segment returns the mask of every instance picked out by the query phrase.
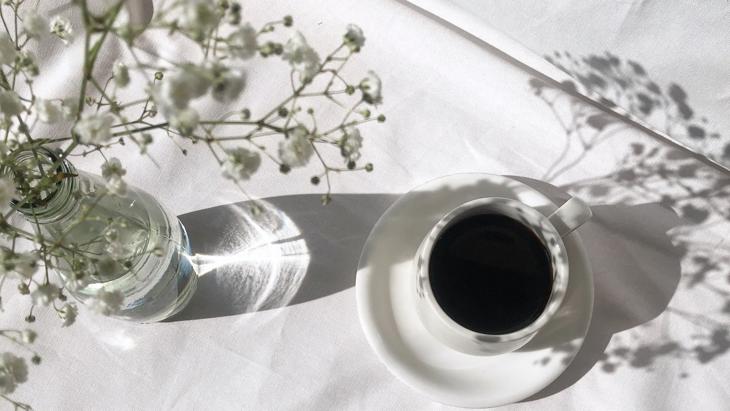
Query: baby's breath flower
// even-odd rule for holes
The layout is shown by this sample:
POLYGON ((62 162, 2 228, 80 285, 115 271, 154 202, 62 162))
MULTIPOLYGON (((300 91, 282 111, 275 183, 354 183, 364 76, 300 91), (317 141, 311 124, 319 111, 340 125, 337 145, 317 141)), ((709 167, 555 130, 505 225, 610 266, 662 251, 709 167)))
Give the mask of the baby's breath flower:
POLYGON ((86 112, 76 124, 73 131, 78 135, 80 142, 84 144, 92 144, 96 145, 105 143, 112 137, 111 128, 115 118, 109 113, 92 113, 86 112))
POLYGON ((256 172, 261 163, 261 159, 258 153, 246 149, 242 147, 239 147, 225 150, 226 157, 222 165, 223 171, 223 175, 227 178, 237 180, 246 180, 250 178, 252 174, 256 172))
POLYGON ((236 25, 240 24, 241 18, 241 7, 240 3, 234 1, 230 3, 230 4, 226 12, 226 20, 229 24, 236 25))
POLYGON ((37 76, 39 73, 39 71, 34 54, 27 50, 21 50, 18 54, 16 58, 16 63, 19 68, 26 73, 31 76, 37 76))
POLYGON ((362 137, 358 128, 353 127, 349 127, 343 135, 339 143, 342 156, 348 160, 355 161, 360 158, 360 149, 362 146, 362 137))
POLYGON ((268 57, 274 55, 283 55, 284 49, 281 43, 271 42, 273 41, 268 41, 259 47, 259 51, 262 57, 268 57))
POLYGON ((20 114, 24 109, 24 107, 18 95, 13 91, 0 90, 0 112, 7 118, 20 114))
POLYGON ((63 100, 62 105, 63 119, 68 120, 73 120, 77 117, 78 109, 77 100, 73 98, 70 98, 63 100))
POLYGON ((111 158, 102 165, 102 176, 106 181, 106 188, 111 194, 118 195, 124 195, 126 192, 126 184, 122 177, 126 174, 126 170, 122 166, 120 160, 116 158, 111 158))
POLYGON ((376 105, 382 102, 381 86, 382 86, 380 78, 372 71, 368 71, 368 75, 360 82, 359 87, 363 94, 363 100, 370 104, 376 105))
POLYGON ((126 170, 122 166, 120 160, 117 158, 111 158, 102 165, 102 177, 107 180, 111 178, 119 177, 120 178, 126 175, 126 170))
POLYGON ((344 43, 350 50, 354 52, 358 52, 364 46, 365 40, 364 34, 362 30, 359 26, 352 24, 347 25, 347 30, 344 36, 344 43))
MULTIPOLYGON (((170 34, 194 38, 207 56, 199 62, 170 61, 166 68, 139 67, 155 77, 143 97, 114 93, 132 84, 129 68, 119 61, 108 67, 97 67, 100 81, 109 78, 101 70, 111 71, 115 87, 106 93, 75 93, 68 99, 40 99, 28 90, 38 72, 37 58, 23 47, 31 40, 54 35, 67 44, 73 40, 75 30, 98 37, 109 19, 95 14, 75 28, 68 19, 58 16, 43 18, 28 4, 29 13, 21 14, 16 33, 22 29, 20 39, 0 33, 0 67, 18 75, 18 94, 12 88, 0 89, 0 128, 4 127, 11 132, 0 145, 0 163, 11 168, 14 174, 0 174, 0 234, 11 239, 20 233, 1 217, 13 201, 49 199, 48 189, 69 176, 47 168, 32 158, 17 165, 14 156, 31 146, 43 148, 46 144, 41 137, 29 136, 36 121, 50 124, 73 123, 71 144, 87 144, 64 154, 102 153, 113 144, 135 142, 144 154, 152 140, 149 129, 188 136, 195 144, 202 139, 218 147, 225 140, 239 138, 217 135, 225 126, 239 123, 230 117, 237 110, 254 138, 268 134, 283 134, 274 154, 248 140, 240 147, 223 148, 221 167, 224 177, 237 181, 250 179, 260 166, 263 154, 270 157, 284 174, 311 161, 316 151, 318 117, 308 104, 276 107, 262 118, 241 106, 222 117, 201 119, 195 100, 209 96, 220 103, 229 103, 239 98, 246 87, 246 74, 236 65, 259 54, 263 57, 281 55, 302 84, 293 84, 294 88, 305 85, 321 72, 323 61, 301 33, 296 32, 286 41, 259 38, 258 34, 293 25, 291 16, 267 25, 260 31, 241 21, 241 7, 237 0, 178 0, 171 5, 174 18, 163 17, 159 22, 170 29, 170 34), (144 103, 141 115, 127 113, 123 107, 144 103)), ((34 305, 52 305, 65 327, 74 323, 78 313, 77 304, 67 302, 67 296, 94 296, 82 299, 90 309, 104 315, 116 315, 131 303, 124 293, 107 286, 98 291, 97 286, 126 272, 138 270, 134 257, 149 252, 161 257, 166 251, 163 245, 148 248, 149 232, 129 225, 129 220, 106 219, 86 213, 94 206, 88 201, 80 210, 78 223, 87 218, 102 222, 104 229, 94 231, 95 238, 77 246, 69 236, 57 245, 41 231, 30 241, 36 243, 35 249, 48 251, 48 256, 37 251, 25 253, 0 245, 0 277, 19 278, 17 292, 29 296, 34 305), (47 266, 61 270, 63 283, 50 284, 40 271, 47 266)), ((100 199, 105 194, 124 195, 127 189, 125 181, 126 170, 117 158, 109 158, 101 167, 101 175, 107 191, 73 194, 73 201, 100 199)), ((344 80, 337 65, 332 64, 332 76, 343 81, 348 97, 362 92, 362 99, 355 98, 354 104, 378 104, 382 101, 380 80, 372 71, 359 83, 344 80)), ((357 169, 363 139, 358 129, 347 125, 345 120, 338 126, 342 135, 327 141, 338 147, 348 169, 357 169)), ((0 353, 0 395, 11 393, 28 377, 23 358, 0 353)), ((348 24, 339 52, 356 53, 365 45, 365 36, 358 26, 348 24)), ((129 42, 144 31, 144 27, 132 27, 126 16, 121 16, 107 29, 129 42)), ((12 337, 22 344, 31 344, 37 339, 34 330, 13 331, 12 337)), ((311 184, 321 184, 330 166, 323 157, 324 172, 310 177, 311 184)), ((371 118, 370 105, 350 109, 364 119, 371 118)), ((86 51, 85 61, 94 53, 108 53, 96 47, 86 51)), ((19 0, 0 0, 17 11, 19 0)), ((321 198, 324 204, 331 200, 328 180, 328 193, 321 198)), ((308 90, 307 96, 323 95, 315 90, 308 90)), ((31 309, 26 322, 36 321, 31 309)), ((40 363, 40 356, 34 355, 31 362, 40 363)), ((372 172, 372 165, 368 163, 363 168, 372 172)), ((255 106, 256 114, 263 108, 255 106)))
POLYGON ((242 59, 248 59, 254 56, 258 48, 257 37, 257 31, 248 23, 246 23, 228 36, 227 40, 230 54, 234 57, 242 59))
POLYGON ((39 120, 45 123, 52 124, 62 120, 64 116, 62 104, 59 100, 48 100, 40 99, 36 101, 35 106, 38 117, 39 120))
POLYGON ((0 64, 10 65, 14 63, 17 55, 17 50, 15 46, 7 34, 1 32, 0 37, 0 64))
POLYGON ((15 254, 13 263, 14 265, 13 270, 19 275, 21 279, 26 280, 32 278, 38 268, 38 264, 39 256, 34 252, 30 252, 26 253, 15 254))
POLYGON ((5 209, 13 199, 17 196, 16 187, 14 181, 10 178, 6 176, 2 176, 0 179, 0 210, 5 209))
MULTIPOLYGON (((0 275, 6 275, 9 271, 13 269, 13 252, 9 249, 4 247, 0 247, 0 275)), ((23 284, 25 283, 20 283, 23 284)))
POLYGON ((114 63, 112 71, 115 83, 119 88, 124 88, 129 84, 130 80, 129 71, 126 65, 122 61, 118 61, 114 63))
POLYGON ((288 138, 280 142, 278 152, 280 160, 285 164, 293 168, 298 167, 305 166, 313 154, 313 148, 309 138, 309 132, 304 126, 298 126, 288 132, 288 138))
POLYGON ((86 287, 89 283, 89 276, 86 272, 80 271, 73 271, 66 280, 64 285, 67 290, 76 291, 80 290, 86 287))
POLYGON ((127 255, 127 249, 121 241, 114 241, 108 242, 105 248, 106 252, 113 258, 120 259, 127 255))
POLYGON ((178 71, 172 75, 166 76, 158 93, 156 93, 156 102, 164 111, 186 108, 191 100, 203 96, 208 90, 211 84, 211 80, 205 71, 201 68, 190 65, 185 65, 178 71))
POLYGON ((189 136, 193 133, 199 122, 199 115, 197 111, 191 108, 185 108, 174 113, 169 119, 171 127, 175 128, 183 135, 189 136))
POLYGON ((39 38, 43 36, 46 32, 46 30, 49 25, 46 19, 42 16, 34 11, 24 13, 23 20, 23 28, 25 32, 29 37, 34 38, 39 38))
POLYGON ((59 309, 58 312, 59 317, 63 320, 62 326, 66 327, 71 325, 74 323, 78 313, 78 309, 74 303, 65 303, 64 306, 59 309))
POLYGON ((231 70, 219 64, 215 64, 209 71, 213 79, 212 82, 212 95, 215 100, 224 103, 233 101, 237 99, 245 86, 245 77, 244 73, 238 70, 231 70))
POLYGON ((14 392, 18 384, 27 381, 27 366, 24 359, 6 351, 0 357, 0 394, 6 395, 14 392))
POLYGON ((317 53, 306 41, 303 35, 299 32, 295 32, 284 45, 282 57, 284 60, 289 62, 293 69, 299 72, 302 81, 309 81, 317 73, 320 63, 320 59, 317 53))
POLYGON ((205 37, 218 23, 220 16, 217 12, 214 3, 206 0, 188 0, 182 3, 185 11, 182 19, 181 26, 192 34, 193 38, 198 41, 202 41, 205 37))
POLYGON ((71 262, 70 273, 66 276, 64 276, 65 282, 65 288, 72 291, 77 291, 83 289, 89 284, 90 278, 93 274, 93 268, 90 261, 87 259, 82 257, 80 258, 76 258, 71 262))
POLYGON ((94 312, 107 316, 117 313, 120 309, 124 298, 121 292, 117 291, 107 291, 101 288, 91 300, 89 307, 94 312))
POLYGON ((51 20, 49 26, 50 32, 58 37, 67 45, 73 34, 73 29, 71 24, 69 20, 63 17, 56 15, 51 20))
POLYGON ((31 293, 31 297, 34 305, 42 305, 47 306, 58 296, 59 292, 59 288, 54 285, 50 283, 45 283, 47 284, 40 285, 31 293))
POLYGON ((127 187, 126 183, 123 179, 119 178, 114 178, 106 182, 106 188, 109 193, 114 195, 121 196, 125 195, 127 191, 127 187))

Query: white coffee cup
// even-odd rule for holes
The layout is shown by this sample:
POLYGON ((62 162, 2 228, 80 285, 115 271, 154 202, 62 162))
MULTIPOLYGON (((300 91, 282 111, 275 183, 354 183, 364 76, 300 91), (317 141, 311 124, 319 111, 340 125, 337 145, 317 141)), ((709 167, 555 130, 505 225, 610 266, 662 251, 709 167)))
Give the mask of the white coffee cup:
POLYGON ((569 264, 567 252, 562 238, 586 222, 592 215, 590 208, 581 200, 575 197, 571 198, 550 216, 546 216, 533 208, 518 201, 499 197, 491 197, 473 200, 456 207, 440 219, 425 237, 418 249, 415 261, 416 279, 414 288, 416 293, 418 315, 423 324, 430 333, 444 344, 461 352, 474 355, 494 355, 513 351, 523 346, 533 338, 558 310, 564 298, 569 278, 569 264), (510 217, 531 230, 541 242, 549 256, 552 273, 552 288, 547 302, 542 312, 533 322, 521 329, 505 334, 485 334, 473 331, 459 324, 446 314, 435 298, 430 281, 429 264, 434 245, 444 231, 454 224, 466 218, 481 214, 496 214, 510 217))

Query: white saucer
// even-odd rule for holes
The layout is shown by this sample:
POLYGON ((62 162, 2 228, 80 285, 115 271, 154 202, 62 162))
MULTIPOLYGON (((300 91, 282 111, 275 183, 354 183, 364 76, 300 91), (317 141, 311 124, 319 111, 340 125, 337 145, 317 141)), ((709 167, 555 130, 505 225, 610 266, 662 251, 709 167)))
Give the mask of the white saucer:
POLYGON ((567 367, 581 347, 589 325, 593 306, 593 277, 580 237, 574 232, 564 239, 570 262, 570 277, 567 293, 559 311, 531 342, 518 351, 496 356, 473 356, 461 353, 444 346, 428 333, 419 321, 415 308, 415 294, 412 289, 412 259, 421 240, 441 216, 462 203, 477 198, 495 196, 517 199, 548 215, 557 206, 541 193, 511 178, 482 174, 458 174, 433 180, 404 195, 393 204, 377 222, 366 243, 359 263, 356 281, 357 306, 362 327, 371 346, 390 371, 409 386, 434 400, 445 404, 464 407, 491 407, 520 401, 538 392, 557 378, 567 367))

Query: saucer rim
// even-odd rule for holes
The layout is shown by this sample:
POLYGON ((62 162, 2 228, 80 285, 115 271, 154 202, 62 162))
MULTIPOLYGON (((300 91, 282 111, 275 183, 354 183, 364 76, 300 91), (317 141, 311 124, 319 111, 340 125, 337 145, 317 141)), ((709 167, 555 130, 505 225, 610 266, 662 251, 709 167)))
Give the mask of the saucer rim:
MULTIPOLYGON (((569 255, 575 253, 574 260, 579 260, 587 285, 585 292, 588 296, 587 310, 583 317, 585 322, 584 332, 571 341, 577 341, 578 345, 568 358, 561 360, 562 367, 551 377, 546 379, 543 384, 527 393, 520 393, 510 400, 498 402, 480 401, 468 401, 460 402, 442 398, 434 392, 428 391, 411 383, 409 376, 419 374, 402 362, 395 360, 385 347, 387 338, 379 329, 376 317, 370 308, 372 304, 367 296, 367 283, 371 283, 372 271, 368 266, 363 267, 363 263, 368 258, 367 253, 378 229, 388 218, 393 209, 410 194, 438 182, 448 183, 450 179, 460 178, 479 179, 488 179, 492 184, 503 185, 508 181, 514 182, 545 199, 557 209, 558 205, 549 197, 538 190, 510 176, 481 173, 457 173, 432 179, 418 185, 402 195, 388 207, 373 226, 363 246, 358 265, 355 286, 357 311, 361 327, 371 348, 392 375, 419 394, 433 401, 446 405, 467 408, 495 407, 515 403, 531 397, 542 390, 560 377, 570 365, 582 348, 590 327, 595 300, 594 279, 593 271, 581 236, 575 230, 564 238, 566 250, 570 250, 569 255)), ((497 355, 500 357, 513 355, 513 352, 497 355)), ((391 314, 396 310, 391 306, 391 314)))

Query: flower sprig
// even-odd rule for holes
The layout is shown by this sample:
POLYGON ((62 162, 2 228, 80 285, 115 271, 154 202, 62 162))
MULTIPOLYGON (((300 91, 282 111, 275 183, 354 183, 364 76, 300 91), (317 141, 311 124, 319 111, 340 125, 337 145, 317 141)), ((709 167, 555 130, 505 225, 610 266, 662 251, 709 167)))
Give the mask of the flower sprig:
MULTIPOLYGON (((118 0, 99 12, 93 12, 85 0, 72 1, 81 21, 69 20, 70 13, 45 15, 37 9, 39 3, 22 0, 3 0, 0 9, 0 188, 0 292, 9 278, 17 282, 16 291, 31 304, 25 320, 33 324, 37 307, 51 307, 65 327, 74 323, 79 308, 66 297, 94 282, 131 269, 133 260, 143 254, 157 254, 161 250, 154 244, 141 249, 119 233, 138 232, 142 237, 147 228, 127 219, 105 221, 94 210, 110 198, 122 198, 128 190, 124 163, 105 154, 112 146, 134 146, 141 155, 150 157, 149 147, 158 139, 171 139, 187 155, 186 144, 205 146, 220 167, 222 177, 232 180, 245 194, 244 183, 254 177, 264 161, 274 162, 283 175, 315 165, 306 182, 327 185, 321 202, 331 201, 332 176, 341 172, 373 171, 373 165, 362 158, 366 124, 386 121, 377 109, 383 100, 381 79, 373 71, 353 80, 346 73, 347 66, 365 46, 364 32, 355 25, 346 26, 338 44, 326 55, 313 48, 302 33, 294 29, 291 15, 259 26, 243 20, 241 3, 230 1, 175 0, 163 4, 148 23, 132 21, 127 9, 136 3, 118 0), (33 87, 41 71, 33 50, 49 41, 59 47, 82 42, 84 59, 77 66, 81 75, 77 90, 67 95, 45 95, 33 87), (61 231, 49 236, 37 209, 52 206, 64 184, 78 176, 70 164, 75 156, 101 155, 101 191, 73 193, 75 216, 61 231), (289 89, 289 94, 261 111, 246 101, 247 69, 256 59, 281 61, 290 74, 270 86, 289 89), (166 36, 189 45, 185 58, 173 60, 151 55, 142 45, 151 36, 166 36), (99 63, 99 56, 114 39, 123 46, 125 58, 106 68, 99 63), (89 222, 104 228, 78 242, 68 233, 89 222), (55 134, 51 139, 42 133, 51 126, 55 134), (341 110, 332 122, 332 110, 341 110)), ((6 397, 28 378, 25 359, 8 352, 0 354, 0 395, 20 408, 28 406, 6 397)), ((122 304, 122 295, 102 289, 85 302, 93 311, 112 316, 122 304)), ((0 337, 26 350, 35 338, 34 330, 0 330, 0 337)), ((40 363, 41 355, 30 349, 32 363, 40 363)))

